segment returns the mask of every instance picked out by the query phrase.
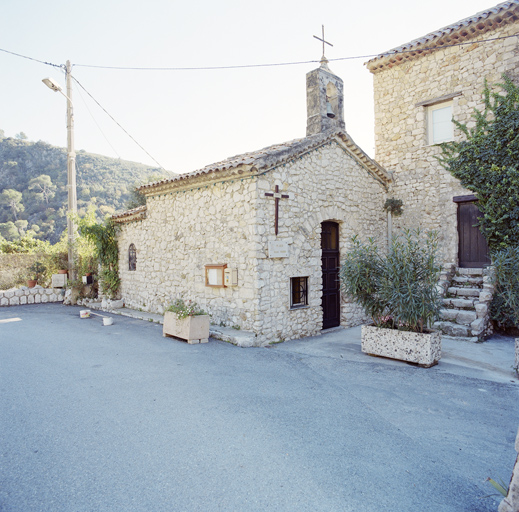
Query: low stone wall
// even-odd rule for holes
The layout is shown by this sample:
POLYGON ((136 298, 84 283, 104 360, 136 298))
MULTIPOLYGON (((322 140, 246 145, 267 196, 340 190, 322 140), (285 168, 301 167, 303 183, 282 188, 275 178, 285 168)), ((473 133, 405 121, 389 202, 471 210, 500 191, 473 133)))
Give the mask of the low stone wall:
POLYGON ((44 288, 40 286, 36 286, 33 288, 23 287, 19 289, 13 289, 4 291, 0 291, 0 306, 8 306, 32 304, 55 302, 63 302, 64 290, 57 288, 44 288))

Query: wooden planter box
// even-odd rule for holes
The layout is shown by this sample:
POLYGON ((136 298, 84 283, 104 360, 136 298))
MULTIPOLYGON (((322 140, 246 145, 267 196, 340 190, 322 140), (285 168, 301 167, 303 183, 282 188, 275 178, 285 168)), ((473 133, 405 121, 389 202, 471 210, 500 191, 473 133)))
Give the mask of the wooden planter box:
POLYGON ((441 357, 441 334, 439 331, 430 333, 419 333, 395 330, 363 325, 361 341, 362 351, 370 355, 385 357, 413 363, 427 368, 436 365, 441 357))
POLYGON ((170 336, 186 340, 189 344, 204 343, 208 343, 209 334, 210 316, 208 315, 189 316, 184 319, 179 319, 175 313, 171 312, 166 312, 164 315, 163 336, 170 336))

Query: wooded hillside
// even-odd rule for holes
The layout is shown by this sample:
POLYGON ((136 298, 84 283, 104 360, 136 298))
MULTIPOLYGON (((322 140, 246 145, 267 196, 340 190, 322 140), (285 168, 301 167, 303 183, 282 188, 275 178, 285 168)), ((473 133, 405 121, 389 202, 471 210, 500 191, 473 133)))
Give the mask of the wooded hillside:
MULTIPOLYGON (((0 130, 0 235, 9 240, 15 240, 28 233, 40 239, 56 243, 66 228, 67 197, 67 156, 66 149, 52 146, 42 141, 34 142, 16 138, 2 138, 0 130)), ((85 214, 89 205, 93 204, 96 208, 96 217, 101 221, 106 215, 127 210, 127 203, 136 184, 148 181, 150 176, 158 179, 169 174, 165 171, 138 163, 126 161, 88 153, 80 149, 76 156, 77 178, 77 194, 78 212, 80 216, 85 214)))

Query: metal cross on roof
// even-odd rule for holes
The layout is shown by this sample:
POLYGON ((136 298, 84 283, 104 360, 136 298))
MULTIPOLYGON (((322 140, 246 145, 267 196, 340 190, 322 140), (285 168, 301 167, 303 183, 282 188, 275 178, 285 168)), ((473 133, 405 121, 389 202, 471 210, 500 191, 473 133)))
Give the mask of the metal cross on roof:
POLYGON ((325 44, 329 44, 328 45, 333 47, 333 44, 330 43, 325 40, 325 36, 324 25, 322 25, 322 38, 320 38, 314 35, 313 37, 321 41, 322 41, 323 49, 323 57, 325 54, 325 44))

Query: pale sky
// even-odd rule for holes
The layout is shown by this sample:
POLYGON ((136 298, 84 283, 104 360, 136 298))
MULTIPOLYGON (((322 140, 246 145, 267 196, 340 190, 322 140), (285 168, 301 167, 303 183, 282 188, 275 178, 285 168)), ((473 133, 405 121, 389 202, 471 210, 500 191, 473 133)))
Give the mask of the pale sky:
MULTIPOLYGON (((373 0, 369 1, 265 0, 261 2, 186 0, 91 0, 87 2, 48 0, 4 0, 0 23, 0 48, 54 64, 64 64, 68 58, 74 65, 72 74, 101 105, 166 169, 176 172, 189 172, 234 155, 305 136, 306 126, 305 74, 317 67, 318 63, 225 70, 167 71, 131 71, 83 67, 78 65, 133 67, 203 67, 311 61, 321 59, 322 46, 312 35, 321 35, 321 24, 325 25, 326 39, 334 45, 326 50, 331 69, 344 80, 346 130, 363 150, 374 156, 372 76, 363 64, 369 57, 333 62, 333 59, 377 54, 496 5, 492 0, 437 0, 433 2, 373 0)), ((50 76, 65 87, 64 74, 57 68, 0 52, 0 128, 11 138, 23 130, 30 140, 42 140, 57 146, 66 146, 66 99, 46 87, 40 80, 50 76)), ((74 84, 75 130, 76 149, 156 165, 85 93, 74 84)))

